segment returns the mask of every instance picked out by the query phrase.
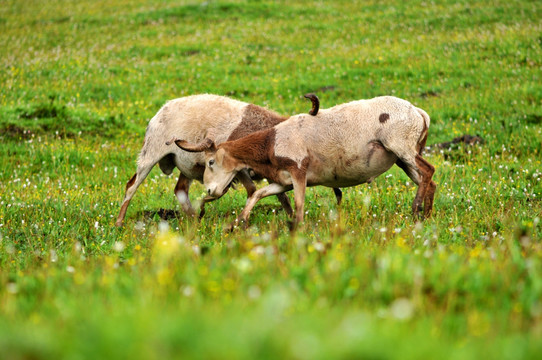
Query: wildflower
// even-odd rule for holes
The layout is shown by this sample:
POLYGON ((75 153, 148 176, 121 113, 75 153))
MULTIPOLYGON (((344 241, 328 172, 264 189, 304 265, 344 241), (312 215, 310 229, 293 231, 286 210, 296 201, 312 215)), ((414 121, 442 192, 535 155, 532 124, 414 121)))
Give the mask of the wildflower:
POLYGON ((395 300, 392 304, 390 308, 390 312, 393 317, 398 320, 403 321, 410 319, 413 315, 414 311, 414 306, 410 300, 406 298, 400 298, 395 300))
POLYGON ((265 252, 265 248, 262 246, 260 245, 258 245, 251 249, 250 253, 250 257, 253 258, 259 257, 259 256, 264 254, 265 252))
POLYGON ((125 244, 123 243, 124 242, 119 241, 115 242, 113 248, 115 251, 120 253, 121 252, 125 249, 125 244))
POLYGON ((50 261, 52 262, 56 262, 58 259, 58 257, 55 250, 50 250, 50 261))
POLYGON ((192 286, 188 285, 185 286, 181 288, 181 293, 182 291, 183 296, 188 297, 189 297, 193 296, 194 292, 194 288, 192 286))
POLYGON ((250 271, 252 269, 252 265, 250 260, 248 258, 244 258, 244 257, 240 259, 233 259, 232 262, 235 267, 241 272, 245 273, 250 271))
POLYGON ((168 223, 164 221, 160 221, 158 228, 160 233, 164 233, 168 232, 169 228, 169 224, 168 223))
POLYGON ((15 247, 11 244, 7 244, 5 250, 6 248, 6 252, 11 255, 15 253, 15 247))
POLYGON ((406 242, 406 239, 401 236, 397 238, 396 243, 396 244, 399 248, 406 249, 408 248, 408 246, 406 242))
POLYGON ((323 252, 325 249, 325 245, 321 242, 317 241, 312 244, 315 250, 319 252, 323 252))
POLYGON ((259 298, 261 295, 261 290, 258 286, 254 285, 252 285, 248 290, 248 296, 251 300, 255 300, 259 298))
POLYGON ((18 287, 16 283, 11 282, 7 284, 6 287, 7 292, 11 294, 16 294, 18 291, 18 287))
POLYGON ((141 221, 138 221, 134 226, 134 230, 138 231, 139 232, 144 231, 145 229, 145 223, 141 221))
POLYGON ((201 250, 199 246, 198 245, 194 245, 193 244, 192 249, 194 253, 194 254, 199 256, 201 254, 201 250))

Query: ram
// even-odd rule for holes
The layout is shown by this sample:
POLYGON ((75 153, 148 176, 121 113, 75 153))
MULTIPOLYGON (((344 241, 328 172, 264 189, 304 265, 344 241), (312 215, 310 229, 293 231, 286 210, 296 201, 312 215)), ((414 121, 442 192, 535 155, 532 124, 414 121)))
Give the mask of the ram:
MULTIPOLYGON (((147 176, 153 167, 158 163, 161 170, 168 175, 177 167, 180 173, 174 192, 184 211, 193 216, 195 212, 189 199, 189 189, 193 180, 202 181, 205 168, 205 158, 203 154, 186 152, 174 146, 165 145, 165 141, 173 136, 180 137, 192 142, 199 142, 207 136, 209 129, 213 129, 216 144, 229 140, 237 139, 260 130, 270 128, 287 118, 259 106, 239 101, 226 97, 207 94, 200 94, 168 101, 149 122, 146 132, 143 146, 139 155, 136 172, 127 183, 124 197, 119 214, 116 221, 116 226, 121 226, 125 217, 128 206, 137 189, 147 176)), ((236 174, 237 179, 244 185, 249 196, 253 194, 256 188, 247 171, 242 170, 236 174)), ((288 198, 280 193, 278 197, 286 211, 291 214, 292 210, 288 198)), ((312 113, 318 113, 319 101, 315 95, 310 94, 306 95, 312 102, 312 113)), ((211 201, 217 197, 206 197, 203 202, 211 201)), ((340 190, 334 189, 340 203, 340 190)), ((203 215, 204 209, 202 204, 200 216, 203 215)))
POLYGON ((296 209, 294 225, 302 221, 306 187, 320 185, 336 188, 353 186, 370 182, 396 164, 419 186, 412 207, 413 215, 418 217, 423 208, 423 216, 427 217, 431 213, 436 185, 432 179, 434 167, 421 156, 427 138, 430 119, 427 113, 406 101, 395 97, 387 96, 366 100, 359 100, 322 110, 314 117, 303 114, 293 116, 270 129, 263 130, 233 141, 227 141, 218 145, 211 137, 197 144, 176 138, 175 143, 186 151, 205 152, 205 165, 204 183, 209 196, 220 197, 238 173, 249 167, 269 180, 270 184, 254 192, 249 198, 237 221, 247 221, 252 208, 263 197, 280 194, 293 189, 296 209))

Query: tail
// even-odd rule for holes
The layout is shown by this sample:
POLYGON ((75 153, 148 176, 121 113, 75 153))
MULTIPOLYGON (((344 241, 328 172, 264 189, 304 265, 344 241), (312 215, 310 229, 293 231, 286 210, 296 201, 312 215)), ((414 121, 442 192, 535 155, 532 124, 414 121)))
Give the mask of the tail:
POLYGON ((415 108, 422 117, 424 121, 424 125, 418 141, 417 148, 418 154, 421 156, 426 144, 428 134, 428 130, 430 125, 430 118, 428 114, 422 109, 418 108, 415 108))
POLYGON ((305 94, 304 97, 311 100, 312 104, 312 108, 309 112, 310 115, 315 116, 317 115, 319 109, 319 105, 320 105, 318 97, 315 94, 311 93, 307 93, 309 94, 305 94))
POLYGON ((416 108, 416 109, 422 117, 423 118, 425 123, 425 127, 428 129, 430 125, 430 118, 428 114, 422 109, 418 108, 416 108))

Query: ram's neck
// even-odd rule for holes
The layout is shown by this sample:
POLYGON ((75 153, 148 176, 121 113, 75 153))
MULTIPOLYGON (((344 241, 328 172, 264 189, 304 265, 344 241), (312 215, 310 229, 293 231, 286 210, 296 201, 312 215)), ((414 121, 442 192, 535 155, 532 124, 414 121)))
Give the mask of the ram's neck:
POLYGON ((269 155, 274 145, 275 137, 275 129, 270 129, 256 132, 237 140, 225 142, 221 145, 228 153, 231 156, 249 167, 255 167, 256 164, 269 163, 269 155))

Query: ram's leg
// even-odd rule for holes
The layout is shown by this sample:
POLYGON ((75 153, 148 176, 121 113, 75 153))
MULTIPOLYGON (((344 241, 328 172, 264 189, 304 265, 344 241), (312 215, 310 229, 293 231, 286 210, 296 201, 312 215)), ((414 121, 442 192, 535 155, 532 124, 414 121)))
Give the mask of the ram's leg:
POLYGON ((246 170, 241 171, 237 173, 237 178, 245 188, 247 192, 247 198, 252 196, 253 194, 257 189, 253 181, 250 177, 250 176, 246 170))
POLYGON ((434 167, 418 154, 413 155, 415 156, 399 158, 397 161, 397 165, 402 168, 413 181, 419 186, 412 206, 413 215, 418 218, 422 209, 422 205, 423 203, 424 217, 430 216, 432 209, 433 200, 436 184, 431 180, 434 173, 434 167))
POLYGON ((423 196, 424 208, 424 217, 426 218, 430 216, 432 211, 435 189, 436 191, 436 185, 432 178, 436 168, 432 165, 420 155, 416 155, 416 162, 421 170, 423 175, 423 180, 425 187, 423 196))
POLYGON ((115 224, 117 226, 122 226, 123 221, 125 217, 127 209, 131 200, 139 186, 148 175, 153 166, 157 163, 155 162, 146 162, 146 163, 138 165, 137 171, 126 184, 125 196, 122 202, 121 208, 115 224))
POLYGON ((285 211, 289 217, 293 216, 293 210, 290 201, 288 197, 285 193, 281 193, 276 195, 282 206, 285 211))
POLYGON ((188 178, 181 173, 180 174, 177 183, 174 190, 174 193, 180 204, 184 212, 190 216, 195 216, 195 212, 189 199, 189 190, 192 180, 188 178))
POLYGON ((201 200, 200 207, 199 219, 203 218, 203 217, 205 214, 205 205, 208 203, 216 200, 220 198, 210 197, 212 196, 207 196, 201 200))
POLYGON ((257 202, 261 199, 265 197, 278 194, 283 193, 292 189, 292 186, 283 186, 279 184, 273 183, 269 185, 258 190, 249 198, 247 200, 245 207, 241 213, 232 226, 236 225, 240 222, 244 222, 247 223, 250 213, 257 202))
POLYGON ((339 205, 340 207, 342 200, 342 192, 340 188, 333 188, 334 193, 336 197, 338 207, 339 205))
MULTIPOLYGON (((253 181, 247 171, 243 171, 239 172, 237 176, 240 181, 247 190, 247 197, 250 197, 257 189, 253 181)), ((277 195, 278 199, 288 216, 292 216, 293 212, 290 202, 286 194, 282 193, 277 195)))
POLYGON ((306 187, 306 176, 305 172, 300 171, 292 172, 292 180, 294 193, 294 197, 296 212, 295 220, 293 224, 293 229, 300 223, 303 221, 304 215, 304 207, 306 187))

